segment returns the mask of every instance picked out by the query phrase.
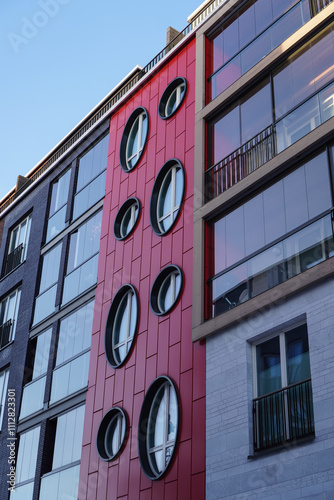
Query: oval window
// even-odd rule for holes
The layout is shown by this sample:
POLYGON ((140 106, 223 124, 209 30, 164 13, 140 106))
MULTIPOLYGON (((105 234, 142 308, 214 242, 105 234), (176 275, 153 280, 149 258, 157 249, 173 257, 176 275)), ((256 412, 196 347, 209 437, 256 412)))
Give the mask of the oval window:
POLYGON ((169 377, 164 376, 156 379, 150 387, 145 397, 139 419, 138 434, 139 456, 141 465, 146 475, 152 480, 159 479, 168 469, 171 464, 175 451, 178 436, 180 416, 179 413, 179 403, 178 394, 175 385, 169 377))
POLYGON ((150 304, 154 313, 158 315, 164 315, 171 311, 171 310, 179 299, 181 293, 183 282, 183 275, 181 269, 177 266, 172 265, 165 268, 160 272, 153 284, 150 297, 150 304))
POLYGON ((105 338, 105 353, 108 361, 112 367, 117 368, 121 366, 126 360, 130 354, 137 329, 138 323, 138 298, 137 293, 132 285, 124 285, 117 293, 110 307, 106 325, 105 338))
POLYGON ((150 205, 150 217, 153 230, 160 236, 167 234, 175 224, 180 211, 184 196, 185 182, 184 170, 182 165, 178 160, 172 159, 165 163, 158 175, 154 184, 150 205))
POLYGON ((129 118, 125 126, 120 145, 120 165, 124 171, 129 172, 137 165, 143 153, 146 143, 148 135, 149 119, 147 109, 140 107, 135 109, 129 118))
POLYGON ((97 442, 96 440, 98 454, 102 460, 107 461, 115 460, 120 453, 124 446, 128 430, 128 426, 126 414, 121 408, 115 407, 108 411, 101 421, 97 434, 97 442))
POLYGON ((120 208, 116 216, 114 224, 114 234, 117 240, 122 240, 128 237, 133 231, 138 221, 140 212, 140 201, 136 198, 129 198, 120 208))
POLYGON ((181 105, 185 97, 187 89, 187 81, 182 77, 178 77, 171 82, 167 87, 164 92, 160 100, 158 111, 159 115, 162 119, 167 119, 173 116, 178 109, 181 105))

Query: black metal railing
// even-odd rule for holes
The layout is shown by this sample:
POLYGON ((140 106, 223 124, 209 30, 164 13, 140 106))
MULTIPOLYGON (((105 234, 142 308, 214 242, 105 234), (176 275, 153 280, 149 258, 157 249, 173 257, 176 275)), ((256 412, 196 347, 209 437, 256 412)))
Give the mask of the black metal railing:
POLYGON ((9 255, 8 253, 5 263, 4 271, 3 275, 5 276, 19 265, 21 264, 23 256, 24 250, 24 246, 25 245, 21 244, 15 248, 9 255))
POLYGON ((273 124, 269 126, 229 155, 211 167, 205 173, 206 199, 210 200, 222 193, 238 182, 252 172, 274 157, 275 153, 275 129, 273 124))
POLYGON ((0 326, 0 348, 2 348, 9 343, 12 324, 12 320, 8 320, 8 321, 0 326))
POLYGON ((294 440, 314 435, 314 422, 312 397, 311 378, 300 383, 297 383, 259 398, 253 399, 253 421, 254 451, 256 452, 277 446, 286 442, 290 442, 294 440))

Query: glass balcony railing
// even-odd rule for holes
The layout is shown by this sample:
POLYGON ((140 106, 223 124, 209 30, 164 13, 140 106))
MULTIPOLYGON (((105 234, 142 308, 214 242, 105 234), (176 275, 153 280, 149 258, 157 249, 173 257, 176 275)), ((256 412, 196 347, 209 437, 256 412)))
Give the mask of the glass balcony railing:
POLYGON ((45 376, 33 381, 25 386, 24 385, 23 391, 21 407, 20 414, 20 420, 38 411, 43 409, 44 395, 45 390, 46 376, 45 376))
POLYGON ((91 258, 80 266, 75 269, 69 274, 64 279, 63 299, 62 303, 65 304, 72 300, 95 284, 97 280, 98 254, 97 254, 91 258))
POLYGON ((52 379, 52 386, 51 391, 50 404, 60 400, 74 393, 87 386, 88 382, 88 376, 90 352, 87 352, 54 369, 52 379))
POLYGON ((51 472, 43 476, 41 480, 41 484, 39 500, 57 500, 61 499, 72 500, 77 500, 79 480, 80 465, 76 465, 59 471, 51 472))
POLYGON ((287 237, 263 251, 228 270, 221 273, 208 280, 208 297, 212 298, 211 302, 212 306, 211 317, 221 314, 287 280, 334 256, 334 248, 333 225, 331 213, 327 215, 287 237))

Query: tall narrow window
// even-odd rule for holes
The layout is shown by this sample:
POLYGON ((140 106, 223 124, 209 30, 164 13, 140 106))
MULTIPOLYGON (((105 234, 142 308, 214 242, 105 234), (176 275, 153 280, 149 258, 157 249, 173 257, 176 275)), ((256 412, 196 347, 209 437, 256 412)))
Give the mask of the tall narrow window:
POLYGON ((56 363, 53 371, 50 402, 51 404, 64 398, 86 387, 88 383, 89 356, 91 340, 94 302, 90 302, 60 321, 56 363))
POLYGON ((31 215, 29 215, 12 230, 10 234, 10 239, 9 244, 8 253, 6 257, 4 266, 3 275, 7 274, 17 267, 19 265, 26 259, 28 243, 29 239, 31 223, 31 215))
POLYGON ((24 385, 20 413, 20 420, 38 411, 43 409, 46 378, 46 374, 48 366, 52 329, 49 329, 38 336, 29 340, 28 352, 25 369, 24 385))
POLYGON ((120 367, 126 360, 130 354, 137 329, 138 323, 138 298, 137 293, 133 286, 129 285, 124 285, 116 294, 110 307, 106 325, 105 338, 105 351, 108 362, 115 368, 120 367))
POLYGON ((286 331, 283 331, 267 340, 254 346, 255 399, 253 400, 254 430, 254 447, 255 451, 269 448, 282 443, 314 434, 314 425, 312 395, 307 328, 306 323, 286 331))
POLYGON ((62 244, 60 243, 45 254, 43 255, 42 260, 41 279, 40 277, 39 293, 35 301, 34 321, 32 322, 35 324, 51 314, 55 311, 55 305, 56 295, 59 273, 60 260, 61 256, 62 244))
POLYGON ((15 335, 17 319, 21 293, 21 288, 18 288, 3 299, 0 303, 0 348, 4 347, 10 342, 14 339, 15 335))
POLYGON ((98 254, 99 250, 101 226, 102 211, 99 211, 82 225, 74 232, 70 235, 70 239, 66 275, 64 281, 63 297, 62 302, 67 303, 91 287, 96 284, 97 276, 98 254))
POLYGON ((146 475, 152 480, 159 479, 166 472, 170 465, 174 454, 178 437, 179 421, 179 403, 177 391, 172 380, 164 376, 156 379, 149 388, 145 397, 139 418, 138 435, 139 453, 141 465, 146 475))
POLYGON ((182 164, 176 160, 168 160, 161 169, 155 181, 153 188, 150 205, 150 217, 153 230, 159 235, 165 235, 171 230, 175 223, 180 212, 184 196, 185 188, 185 177, 182 164))
POLYGON ((11 500, 16 499, 32 500, 33 496, 34 480, 36 468, 38 450, 40 431, 40 426, 33 429, 20 435, 16 466, 15 485, 15 490, 11 493, 10 498, 11 500))
POLYGON ((1 430, 3 420, 4 410, 7 399, 7 389, 8 383, 9 371, 10 370, 6 369, 0 372, 0 432, 1 430))
POLYGON ((79 159, 79 163, 76 188, 76 194, 74 200, 73 219, 75 219, 85 212, 97 202, 104 197, 105 191, 105 183, 108 151, 109 135, 107 135, 96 144, 86 153, 79 159))
POLYGON ((40 500, 58 500, 62 498, 69 500, 77 500, 78 490, 82 439, 84 418, 84 406, 80 406, 60 416, 56 419, 49 422, 48 433, 50 446, 45 450, 44 463, 49 462, 50 466, 50 470, 41 478, 40 500), (52 440, 54 444, 52 448, 52 440))
POLYGON ((122 137, 120 147, 120 163, 123 170, 127 172, 131 171, 138 163, 143 153, 148 134, 148 114, 145 108, 139 107, 132 113, 127 122, 122 137))
POLYGON ((50 241, 54 237, 62 231, 65 227, 65 221, 68 197, 71 172, 71 170, 67 170, 61 177, 52 184, 50 205, 49 212, 49 217, 47 225, 46 242, 50 241))

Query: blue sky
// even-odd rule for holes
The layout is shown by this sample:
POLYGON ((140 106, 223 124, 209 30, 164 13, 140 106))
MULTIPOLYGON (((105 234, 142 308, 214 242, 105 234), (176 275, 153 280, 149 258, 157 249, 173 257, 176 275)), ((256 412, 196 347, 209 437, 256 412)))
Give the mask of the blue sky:
POLYGON ((203 2, 195 0, 181 0, 156 1, 150 0, 114 2, 105 0, 13 0, 0 3, 0 55, 2 68, 0 82, 0 180, 0 200, 15 185, 17 176, 26 174, 121 80, 138 64, 144 67, 165 45, 167 26, 182 30, 187 24, 187 17, 203 2))

